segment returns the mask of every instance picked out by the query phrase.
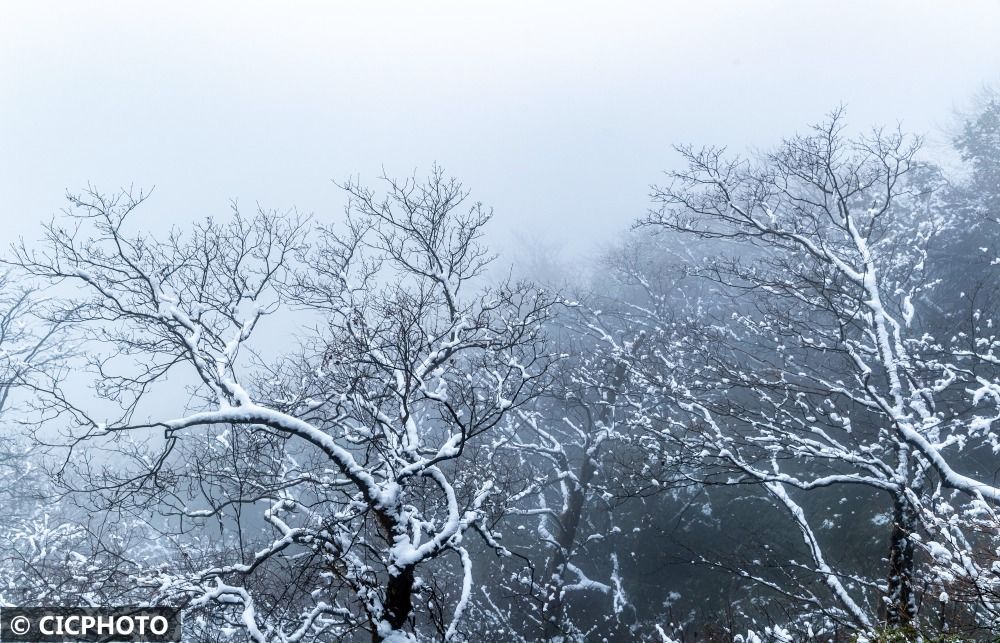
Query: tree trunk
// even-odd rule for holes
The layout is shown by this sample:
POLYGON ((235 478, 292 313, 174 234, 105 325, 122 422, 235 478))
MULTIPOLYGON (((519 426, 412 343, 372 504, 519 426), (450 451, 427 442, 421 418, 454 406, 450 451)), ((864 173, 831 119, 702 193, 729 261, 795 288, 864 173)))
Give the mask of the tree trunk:
POLYGON ((887 601, 885 607, 885 622, 892 627, 906 627, 911 625, 916 615, 916 602, 913 589, 915 558, 915 548, 910 536, 916 527, 916 516, 912 505, 904 497, 897 497, 894 502, 894 511, 890 545, 887 601))
POLYGON ((566 566, 575 542, 582 515, 586 492, 596 472, 596 463, 593 458, 588 456, 584 461, 577 479, 577 483, 573 485, 566 507, 560 516, 556 537, 556 549, 547 567, 545 579, 546 587, 543 608, 544 640, 550 640, 560 635, 563 604, 562 589, 565 583, 566 566))
MULTIPOLYGON (((413 608, 412 597, 415 578, 415 569, 412 565, 402 569, 396 574, 389 577, 383 609, 383 620, 390 625, 393 631, 402 630, 413 608)), ((373 630, 373 642, 378 643, 385 639, 376 626, 373 630)))
MULTIPOLYGON (((598 469, 597 453, 591 453, 591 445, 588 438, 584 451, 584 458, 579 472, 569 494, 564 511, 560 514, 556 537, 556 550, 547 567, 544 579, 547 584, 544 598, 542 615, 544 627, 544 640, 551 640, 561 634, 561 624, 564 605, 563 588, 565 581, 566 566, 575 544, 584 508, 587 493, 598 469)), ((622 360, 617 364, 611 381, 604 397, 604 405, 599 414, 598 422, 605 427, 611 418, 611 410, 617 399, 617 393, 623 382, 627 373, 627 363, 622 360)), ((637 355, 644 339, 644 334, 640 334, 632 344, 631 349, 632 356, 637 355)))

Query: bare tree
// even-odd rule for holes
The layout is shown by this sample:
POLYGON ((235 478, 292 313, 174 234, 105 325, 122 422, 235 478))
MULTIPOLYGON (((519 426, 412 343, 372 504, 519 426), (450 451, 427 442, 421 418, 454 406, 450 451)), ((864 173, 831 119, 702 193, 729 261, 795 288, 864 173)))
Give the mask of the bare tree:
POLYGON ((58 502, 28 438, 34 405, 30 390, 40 381, 57 381, 63 377, 65 362, 73 355, 74 346, 66 340, 64 318, 50 309, 50 303, 38 288, 27 283, 19 284, 18 276, 6 272, 0 275, 0 418, 4 422, 0 438, 0 508, 6 516, 0 529, 0 577, 0 605, 20 604, 29 599, 51 596, 59 580, 44 573, 48 556, 59 548, 55 545, 73 529, 60 514, 58 502))
POLYGON ((523 472, 527 483, 513 490, 505 502, 509 507, 507 532, 531 534, 506 546, 511 550, 500 573, 513 572, 495 587, 506 600, 502 607, 496 606, 497 596, 483 606, 501 621, 499 614, 517 612, 525 622, 512 623, 512 631, 527 640, 576 640, 601 635, 615 640, 631 638, 625 621, 632 604, 623 585, 616 544, 618 529, 608 474, 609 455, 612 445, 622 440, 618 418, 625 388, 627 364, 640 349, 642 340, 612 347, 586 336, 594 321, 586 318, 586 307, 575 301, 572 312, 561 321, 564 336, 561 346, 563 355, 548 394, 514 416, 495 439, 494 451, 508 454, 523 472), (569 609, 574 596, 581 596, 584 606, 600 605, 600 609, 569 609))
POLYGON ((891 626, 907 628, 917 623, 917 553, 934 522, 927 517, 941 499, 942 484, 996 500, 995 488, 954 472, 941 452, 981 434, 934 400, 961 379, 954 359, 941 360, 935 340, 920 329, 914 308, 935 282, 927 269, 928 248, 948 220, 936 214, 934 198, 912 175, 923 169, 913 160, 920 142, 897 131, 878 130, 856 138, 847 137, 841 110, 806 134, 787 139, 776 151, 751 159, 726 156, 722 149, 679 148, 689 167, 670 174, 671 182, 653 193, 660 205, 643 224, 746 246, 750 260, 721 260, 694 270, 739 299, 728 318, 684 338, 671 350, 701 355, 696 379, 678 383, 675 393, 689 420, 676 420, 674 428, 704 457, 730 471, 729 483, 760 483, 798 527, 811 560, 807 568, 826 584, 831 600, 800 589, 789 596, 859 629, 868 630, 877 622, 866 592, 876 589, 882 619, 891 626), (838 486, 867 488, 890 502, 889 566, 881 582, 834 568, 808 516, 788 490, 808 491, 838 486))
POLYGON ((159 512, 165 533, 184 534, 194 555, 147 569, 142 581, 155 600, 174 601, 243 630, 252 641, 351 639, 364 630, 376 641, 404 641, 435 632, 446 640, 459 638, 473 583, 472 561, 462 540, 473 530, 492 543, 495 534, 483 526, 483 506, 493 493, 490 475, 465 471, 462 458, 482 436, 539 393, 551 360, 540 332, 553 302, 524 283, 470 291, 492 258, 479 242, 491 211, 466 201, 468 192, 436 170, 426 182, 387 180, 384 196, 352 181, 343 186, 351 199, 343 229, 313 227, 301 218, 261 212, 249 219, 235 212, 227 224, 209 220, 161 240, 127 230, 144 196, 87 194, 72 199, 75 209, 64 224, 49 225, 44 250, 19 249, 16 263, 33 275, 58 282, 75 282, 83 294, 72 317, 95 347, 88 366, 101 380, 96 392, 120 410, 108 420, 53 386, 44 387, 50 405, 73 424, 64 441, 72 451, 65 477, 83 480, 108 511, 159 512), (311 328, 294 355, 265 358, 275 340, 254 342, 264 319, 277 314, 303 316, 311 328), (168 411, 165 419, 145 419, 162 401, 168 375, 183 381, 192 393, 189 408, 168 411), (97 448, 116 452, 114 466, 95 467, 77 453, 97 448), (217 546, 191 534, 216 523, 225 540, 217 546), (432 572, 448 579, 443 589, 421 574, 432 572), (124 449, 124 435, 142 436, 124 449), (178 457, 186 443, 199 451, 178 457))

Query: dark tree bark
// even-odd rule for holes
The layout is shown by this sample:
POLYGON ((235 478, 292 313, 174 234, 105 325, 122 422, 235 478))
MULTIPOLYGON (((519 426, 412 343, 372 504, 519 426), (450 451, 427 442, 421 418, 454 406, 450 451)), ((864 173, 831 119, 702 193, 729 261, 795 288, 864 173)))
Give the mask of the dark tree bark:
POLYGON ((892 529, 890 541, 889 566, 887 576, 888 591, 884 619, 887 625, 894 627, 906 627, 912 624, 916 616, 916 603, 914 594, 915 552, 914 542, 910 537, 916 528, 916 516, 914 508, 905 498, 898 497, 894 500, 892 529))
MULTIPOLYGON (((547 586, 545 591, 543 608, 544 640, 551 640, 562 633, 562 616, 564 609, 563 587, 568 564, 576 543, 588 493, 599 470, 598 454, 589 440, 584 449, 584 457, 569 493, 565 508, 559 515, 556 534, 556 550, 546 569, 545 579, 547 586)), ((597 418, 596 425, 605 426, 611 421, 611 413, 627 376, 629 364, 624 357, 618 361, 603 397, 603 404, 597 418)), ((631 357, 637 355, 643 341, 643 335, 639 333, 631 347, 631 357)))

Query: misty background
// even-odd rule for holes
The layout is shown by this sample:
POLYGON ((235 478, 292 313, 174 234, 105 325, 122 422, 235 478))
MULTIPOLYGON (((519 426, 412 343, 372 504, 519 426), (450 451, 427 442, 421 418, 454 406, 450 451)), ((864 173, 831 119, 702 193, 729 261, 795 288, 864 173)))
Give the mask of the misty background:
POLYGON ((686 142, 765 147, 844 102, 854 127, 902 122, 906 130, 927 135, 933 147, 953 121, 953 110, 1000 76, 996 29, 1000 21, 1000 2, 839 2, 835 4, 768 0, 759 2, 549 2, 543 3, 381 2, 359 5, 345 3, 179 2, 156 6, 122 2, 5 2, 0 9, 0 212, 8 235, 35 237, 36 225, 64 207, 63 192, 93 184, 106 191, 130 185, 157 190, 141 216, 150 221, 184 221, 227 212, 229 201, 314 214, 327 221, 341 217, 344 197, 330 180, 425 171, 436 161, 497 210, 489 241, 508 258, 523 238, 558 249, 568 259, 590 251, 601 239, 627 228, 648 206, 648 189, 676 159, 669 146, 686 142))
POLYGON ((7 3, 0 6, 0 255, 0 420, 0 500, 22 513, 0 530, 0 607, 29 599, 101 604, 159 600, 184 610, 189 641, 568 642, 883 643, 991 641, 1000 612, 997 464, 1000 399, 996 230, 1000 171, 1000 2, 759 2, 335 3, 7 3))

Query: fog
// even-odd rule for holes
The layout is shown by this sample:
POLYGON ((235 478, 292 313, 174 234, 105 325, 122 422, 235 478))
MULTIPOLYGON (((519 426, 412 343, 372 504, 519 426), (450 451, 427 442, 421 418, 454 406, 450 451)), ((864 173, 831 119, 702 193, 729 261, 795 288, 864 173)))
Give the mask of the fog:
POLYGON ((337 218, 344 200, 330 180, 425 171, 436 161, 465 182, 478 200, 497 208, 491 234, 502 249, 512 251, 518 236, 546 239, 572 257, 626 227, 648 207, 648 186, 676 161, 669 146, 685 142, 767 146, 844 102, 856 126, 902 121, 906 129, 931 136, 951 123, 953 109, 1000 75, 995 28, 1000 22, 1000 5, 994 2, 853 2, 823 3, 766 0, 758 2, 549 2, 543 3, 381 2, 360 6, 344 3, 178 2, 156 7, 125 2, 52 3, 8 2, 0 10, 0 189, 5 196, 0 209, 7 230, 24 235, 63 206, 62 194, 91 183, 106 191, 129 185, 157 190, 146 217, 185 220, 226 211, 229 200, 337 218))
POLYGON ((169 641, 247 643, 986 643, 1000 634, 1000 160, 1000 2, 625 2, 8 2, 0 4, 0 519, 0 638, 13 631, 15 608, 82 609, 102 618, 117 605, 163 609, 175 621, 169 641))

